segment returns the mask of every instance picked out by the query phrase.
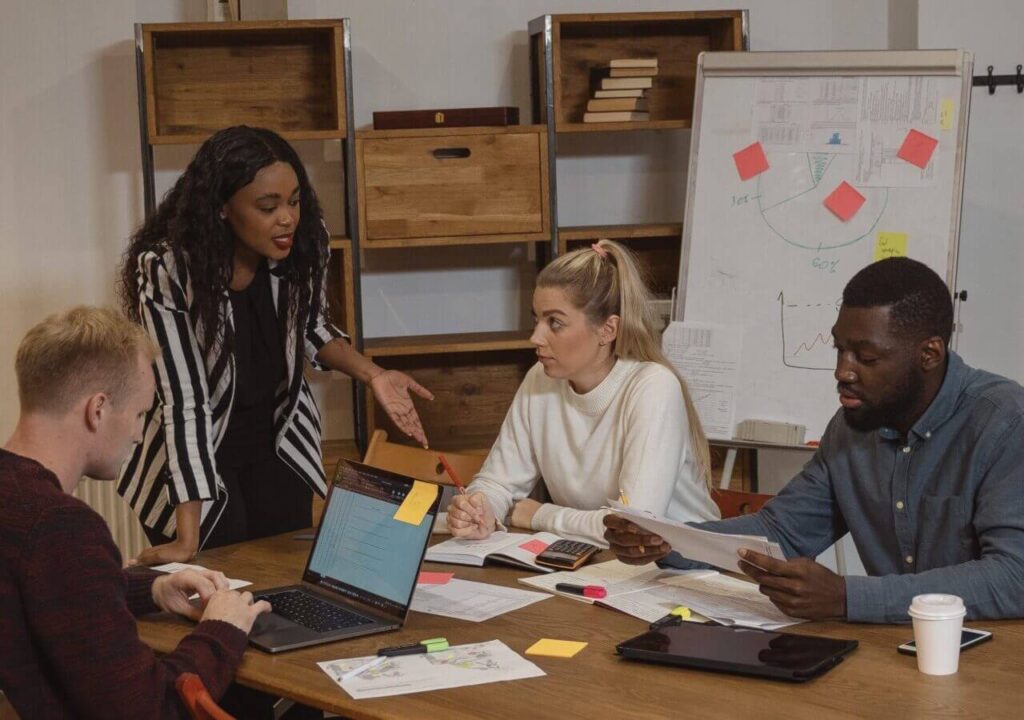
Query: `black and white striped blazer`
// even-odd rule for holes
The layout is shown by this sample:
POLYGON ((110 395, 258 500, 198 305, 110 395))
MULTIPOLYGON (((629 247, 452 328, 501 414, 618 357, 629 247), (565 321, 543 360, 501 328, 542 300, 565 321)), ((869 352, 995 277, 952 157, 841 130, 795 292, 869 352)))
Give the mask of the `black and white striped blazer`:
MULTIPOLYGON (((179 266, 170 250, 143 253, 138 257, 139 309, 143 324, 161 351, 154 364, 157 388, 157 401, 146 417, 143 438, 122 469, 117 488, 145 525, 173 538, 176 528, 174 506, 185 501, 203 500, 201 537, 203 543, 229 500, 215 464, 215 452, 227 429, 234 393, 235 362, 232 354, 201 346, 202 333, 189 312, 194 298, 187 267, 179 266)), ((321 426, 319 412, 303 374, 303 356, 319 369, 314 356, 328 341, 346 336, 326 320, 325 288, 313 289, 321 294, 321 313, 313 318, 287 318, 287 282, 274 273, 275 261, 270 261, 270 281, 273 301, 284 331, 287 382, 278 387, 274 415, 275 451, 321 497, 327 490, 321 455, 321 426), (303 328, 301 345, 297 328, 303 328)), ((225 322, 234 327, 230 302, 226 291, 223 299, 225 322)))

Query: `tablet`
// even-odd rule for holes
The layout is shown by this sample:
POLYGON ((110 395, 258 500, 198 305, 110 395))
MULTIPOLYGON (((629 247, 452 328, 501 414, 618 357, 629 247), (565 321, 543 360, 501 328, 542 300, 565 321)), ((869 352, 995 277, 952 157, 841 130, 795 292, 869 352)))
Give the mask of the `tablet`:
POLYGON ((699 669, 763 677, 796 682, 806 681, 831 669, 858 645, 857 641, 785 633, 738 627, 684 623, 647 632, 617 645, 617 652, 628 659, 670 664, 699 669))

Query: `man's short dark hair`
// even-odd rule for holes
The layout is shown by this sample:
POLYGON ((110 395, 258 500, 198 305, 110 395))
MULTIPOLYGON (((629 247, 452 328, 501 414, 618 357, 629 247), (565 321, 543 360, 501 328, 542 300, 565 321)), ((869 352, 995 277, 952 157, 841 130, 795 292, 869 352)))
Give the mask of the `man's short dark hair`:
POLYGON ((939 275, 921 262, 905 257, 897 257, 875 262, 859 271, 848 283, 843 292, 843 305, 847 307, 867 308, 885 306, 890 306, 890 332, 905 335, 916 340, 939 336, 948 347, 953 325, 953 312, 951 292, 939 275))

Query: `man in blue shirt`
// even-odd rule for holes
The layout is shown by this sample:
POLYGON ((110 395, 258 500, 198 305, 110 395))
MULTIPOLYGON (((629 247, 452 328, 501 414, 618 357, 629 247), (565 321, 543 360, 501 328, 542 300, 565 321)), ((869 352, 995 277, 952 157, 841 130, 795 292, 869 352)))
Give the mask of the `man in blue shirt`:
MULTIPOLYGON (((949 290, 939 276, 918 261, 896 257, 869 265, 854 276, 844 290, 842 307, 832 333, 837 352, 836 377, 841 408, 829 423, 814 457, 781 493, 756 514, 696 525, 703 529, 732 534, 762 535, 779 542, 789 560, 781 561, 750 551, 741 551, 740 569, 753 579, 778 608, 791 616, 810 619, 840 617, 859 622, 905 622, 913 595, 935 592, 961 595, 970 618, 1024 617, 1024 388, 1010 380, 969 367, 948 346, 954 318, 949 290), (839 576, 811 559, 850 531, 869 576, 839 576)), ((664 566, 693 567, 658 537, 621 518, 607 515, 605 537, 620 560, 635 565, 659 560, 664 566)))

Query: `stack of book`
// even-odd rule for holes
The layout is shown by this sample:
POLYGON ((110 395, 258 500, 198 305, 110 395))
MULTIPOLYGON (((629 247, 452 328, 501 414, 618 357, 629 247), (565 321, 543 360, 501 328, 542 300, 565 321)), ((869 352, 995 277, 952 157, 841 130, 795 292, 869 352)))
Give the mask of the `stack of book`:
POLYGON ((602 68, 597 88, 588 103, 583 118, 583 123, 649 121, 649 115, 646 95, 658 73, 658 61, 656 57, 624 58, 611 60, 606 68, 602 68))

